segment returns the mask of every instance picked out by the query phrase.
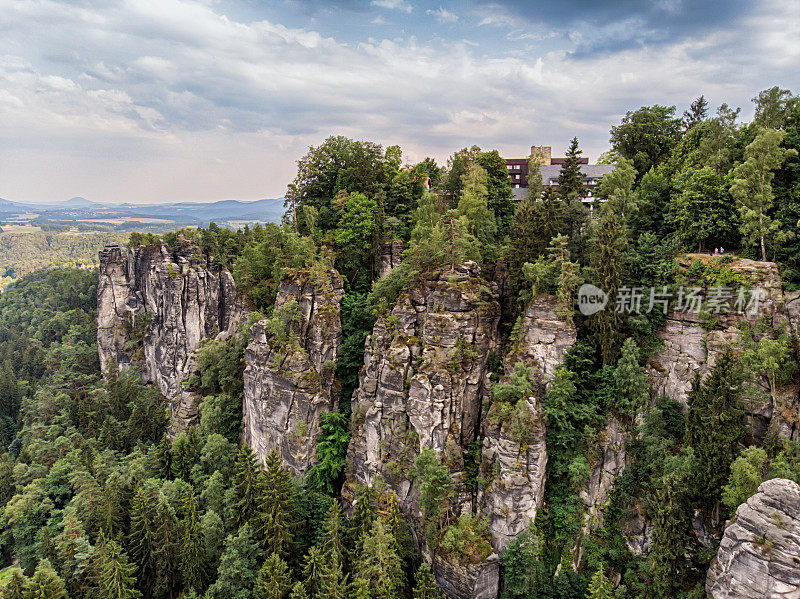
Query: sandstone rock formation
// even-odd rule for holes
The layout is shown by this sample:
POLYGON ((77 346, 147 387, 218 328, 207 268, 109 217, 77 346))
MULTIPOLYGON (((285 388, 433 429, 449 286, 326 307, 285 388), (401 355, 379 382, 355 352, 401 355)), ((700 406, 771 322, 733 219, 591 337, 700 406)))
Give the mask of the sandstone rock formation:
POLYGON ((727 526, 716 557, 712 562, 706 581, 706 592, 714 599, 796 599, 800 597, 800 487, 795 482, 784 479, 772 479, 761 484, 757 493, 738 508, 734 519, 727 526))
POLYGON ((247 365, 244 374, 244 439, 262 461, 274 447, 279 451, 288 467, 296 473, 304 472, 316 460, 316 444, 322 415, 335 408, 338 400, 334 387, 335 364, 342 337, 340 303, 343 293, 342 279, 336 271, 329 271, 323 281, 312 282, 306 274, 285 280, 279 287, 272 320, 259 321, 251 329, 251 341, 246 350, 247 365), (284 329, 276 334, 275 325, 284 329))
MULTIPOLYGON (((473 497, 466 484, 465 456, 478 437, 483 403, 488 397, 489 372, 487 366, 490 351, 495 347, 500 312, 496 294, 481 277, 478 266, 468 261, 463 267, 436 275, 415 285, 402 296, 390 313, 379 317, 367 342, 364 367, 360 375, 360 384, 353 398, 353 436, 348 453, 347 480, 343 493, 352 498, 356 484, 370 485, 380 476, 396 494, 401 510, 414 521, 420 522, 419 490, 413 485, 412 472, 414 460, 423 448, 431 448, 448 467, 456 484, 456 513, 473 512, 473 497)), ((496 562, 463 566, 436 556, 433 566, 438 581, 455 597, 496 596, 498 581, 496 562)))
POLYGON ((173 432, 184 430, 196 417, 196 400, 181 387, 193 369, 190 357, 204 339, 212 339, 221 333, 232 333, 244 316, 243 300, 237 293, 231 273, 190 249, 173 251, 163 244, 137 247, 125 255, 118 246, 108 246, 100 252, 100 269, 98 289, 98 348, 101 365, 105 369, 112 360, 122 370, 133 365, 140 368, 144 381, 155 384, 170 403, 173 413, 173 432))
POLYGON ((379 272, 379 277, 383 277, 387 274, 394 268, 398 266, 402 263, 403 244, 402 240, 397 239, 390 242, 388 242, 383 246, 381 254, 381 260, 379 272))
MULTIPOLYGON (((751 313, 730 312, 702 316, 696 312, 671 311, 659 334, 665 345, 649 362, 648 369, 656 396, 665 395, 685 404, 695 373, 707 374, 713 367, 720 353, 731 344, 740 340, 740 323, 756 324, 760 320, 776 326, 791 326, 797 329, 800 313, 800 299, 794 294, 784 294, 777 266, 775 263, 740 260, 729 267, 733 273, 752 288, 761 290, 758 306, 751 306, 751 313)), ((750 434, 753 439, 762 439, 770 427, 786 438, 796 438, 798 434, 796 423, 787 422, 785 416, 798 406, 798 389, 793 387, 776 390, 775 396, 770 396, 770 389, 766 379, 761 382, 762 391, 744 398, 748 414, 750 434)), ((701 294, 708 299, 711 290, 704 290, 701 294)), ((734 289, 731 305, 738 299, 734 289)))
POLYGON ((467 263, 464 267, 422 282, 400 298, 390 314, 379 317, 367 342, 364 367, 360 376, 360 384, 353 398, 353 435, 348 454, 349 484, 371 484, 379 473, 397 494, 401 508, 406 514, 419 515, 407 473, 422 447, 432 448, 443 460, 448 460, 452 472, 457 478, 463 475, 463 455, 468 445, 477 439, 482 405, 488 381, 486 364, 490 350, 494 347, 499 311, 495 296, 480 277, 480 269, 473 263, 467 263))
POLYGON ((531 416, 531 427, 525 440, 514 439, 507 424, 493 422, 492 413, 483 421, 482 440, 482 472, 489 485, 479 491, 479 503, 482 512, 492 517, 490 528, 493 546, 500 551, 532 523, 543 501, 547 458, 545 425, 541 402, 545 387, 556 369, 563 361, 564 355, 576 340, 576 328, 558 313, 555 298, 543 296, 536 299, 529 305, 520 321, 519 339, 504 360, 505 376, 499 381, 504 383, 518 362, 533 370, 539 382, 539 394, 523 399, 531 416))

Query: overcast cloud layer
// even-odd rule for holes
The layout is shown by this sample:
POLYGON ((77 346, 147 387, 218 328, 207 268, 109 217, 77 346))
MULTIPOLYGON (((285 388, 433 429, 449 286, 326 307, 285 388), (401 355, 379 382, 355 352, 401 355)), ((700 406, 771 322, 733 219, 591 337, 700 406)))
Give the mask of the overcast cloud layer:
POLYGON ((499 149, 504 156, 524 156, 531 144, 552 145, 559 154, 575 134, 592 160, 608 147, 608 130, 626 111, 648 104, 676 104, 681 111, 702 92, 714 107, 723 102, 742 107, 745 119, 753 113, 750 99, 760 90, 776 84, 800 92, 800 2, 775 0, 698 2, 691 0, 528 2, 521 0, 428 3, 411 0, 269 1, 247 0, 98 0, 94 1, 0 0, 0 198, 21 201, 58 201, 77 195, 101 202, 251 199, 282 196, 299 157, 330 135, 339 134, 402 146, 411 163, 431 154, 441 162, 455 149, 472 144, 499 149))

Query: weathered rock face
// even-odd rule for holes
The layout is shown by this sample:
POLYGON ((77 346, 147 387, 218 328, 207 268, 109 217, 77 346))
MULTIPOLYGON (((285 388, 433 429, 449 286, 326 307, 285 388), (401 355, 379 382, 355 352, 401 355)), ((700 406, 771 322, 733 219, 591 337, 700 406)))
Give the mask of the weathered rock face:
POLYGON ((463 476, 463 455, 468 445, 477 439, 482 405, 488 382, 486 366, 490 350, 494 347, 499 311, 495 296, 480 278, 480 270, 473 262, 449 274, 442 274, 413 288, 399 300, 389 315, 379 317, 367 342, 364 367, 360 376, 360 384, 353 398, 354 427, 348 454, 348 483, 370 485, 379 473, 397 494, 401 509, 408 515, 419 516, 419 511, 407 471, 423 447, 431 448, 448 464, 456 478, 463 476))
MULTIPOLYGON (((585 488, 581 490, 580 496, 586 507, 583 527, 573 551, 573 565, 577 568, 581 563, 583 555, 583 537, 602 527, 605 519, 605 512, 611 491, 617 479, 628 465, 628 456, 626 447, 628 440, 628 433, 616 417, 611 416, 599 434, 588 481, 585 488)), ((625 535, 630 547, 632 542, 625 535)))
POLYGON ((166 245, 140 246, 124 254, 118 246, 109 246, 100 252, 100 270, 98 290, 98 352, 103 369, 112 361, 123 369, 133 365, 140 367, 144 381, 157 385, 173 409, 173 432, 183 430, 196 418, 196 401, 181 387, 193 369, 189 359, 202 340, 233 331, 245 315, 242 298, 237 294, 232 275, 225 269, 190 251, 171 252, 166 245))
POLYGON ((335 363, 342 337, 340 303, 343 293, 342 279, 336 271, 329 271, 324 281, 313 283, 305 276, 284 281, 280 286, 276 300, 274 313, 288 334, 285 340, 276 335, 269 320, 260 321, 251 327, 251 341, 246 350, 247 365, 244 374, 244 438, 262 461, 276 447, 288 467, 296 473, 304 472, 316 460, 316 441, 320 431, 320 421, 323 414, 335 408, 338 398, 334 388, 335 363))
POLYGON ((800 486, 792 481, 784 479, 772 479, 761 484, 757 493, 737 509, 735 519, 728 524, 716 557, 712 562, 706 581, 706 591, 713 599, 795 599, 800 598, 800 486))
POLYGON ((493 418, 495 410, 490 410, 483 422, 482 461, 481 468, 484 477, 490 484, 479 491, 479 504, 482 512, 491 517, 492 545, 501 552, 511 540, 528 528, 542 504, 547 463, 546 434, 541 400, 546 385, 576 339, 576 328, 557 313, 555 298, 544 296, 533 301, 520 321, 520 337, 514 348, 504 359, 504 377, 499 381, 504 383, 518 362, 534 370, 539 383, 538 395, 522 399, 531 417, 531 425, 524 440, 512 434, 508 423, 500 423, 493 418))
POLYGON ((433 560, 433 570, 437 581, 442 589, 448 596, 453 597, 476 599, 494 599, 498 596, 499 584, 499 557, 494 554, 482 564, 469 564, 465 565, 455 564, 435 556, 433 560))
POLYGON ((402 263, 403 244, 402 240, 397 239, 383 245, 381 256, 381 262, 379 272, 379 277, 383 277, 387 274, 394 268, 398 266, 402 263))
MULTIPOLYGON (((495 348, 500 311, 496 292, 480 277, 480 268, 470 262, 452 272, 437 275, 416 285, 400 298, 390 314, 379 317, 368 341, 359 386, 353 398, 353 436, 348 452, 347 479, 343 493, 351 498, 356 484, 370 485, 380 476, 396 494, 401 510, 414 521, 420 523, 419 490, 412 484, 411 469, 422 448, 431 448, 449 469, 456 486, 456 514, 474 511, 473 497, 466 485, 465 457, 471 444, 478 439, 483 404, 488 397, 489 374, 487 365, 490 351, 495 348)), ((497 562, 468 565, 453 564, 437 555, 434 560, 434 574, 452 597, 496 596, 499 581, 497 562)))
MULTIPOLYGON (((796 328, 800 322, 800 299, 784 294, 777 267, 774 263, 741 260, 730 267, 733 272, 752 286, 761 290, 760 300, 757 306, 751 306, 751 313, 711 314, 717 321, 713 328, 702 322, 698 312, 669 312, 664 328, 658 333, 664 342, 664 348, 651 359, 648 368, 656 396, 665 395, 685 405, 695 373, 700 372, 703 377, 712 369, 718 357, 730 344, 738 341, 740 337, 739 325, 743 322, 754 324, 762 318, 776 326, 785 325, 796 328)), ((798 437, 797 426, 783 417, 795 413, 798 400, 798 389, 794 387, 778 389, 772 397, 767 379, 761 381, 762 392, 744 398, 747 409, 751 438, 762 439, 770 427, 789 439, 798 437)), ((731 306, 738 299, 734 290, 731 306)))

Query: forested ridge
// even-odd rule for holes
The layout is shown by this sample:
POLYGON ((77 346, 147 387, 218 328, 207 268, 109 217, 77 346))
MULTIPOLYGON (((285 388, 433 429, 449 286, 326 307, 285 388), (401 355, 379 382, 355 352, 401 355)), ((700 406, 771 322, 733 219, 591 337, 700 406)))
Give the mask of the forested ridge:
POLYGON ((97 266, 97 253, 107 243, 125 243, 128 237, 128 233, 91 232, 38 231, 30 232, 0 232, 0 288, 17 279, 38 269, 57 267, 90 267, 97 266))
MULTIPOLYGON (((231 270, 252 314, 232 337, 204 343, 197 353, 198 376, 187 384, 201 395, 198 426, 170 440, 165 399, 133 370, 100 372, 97 347, 97 271, 74 269, 39 270, 13 283, 0 297, 0 553, 0 597, 9 598, 370 598, 442 596, 421 544, 463 564, 479 563, 492 553, 486 519, 475 513, 456 513, 456 486, 442 457, 424 448, 403 471, 420 497, 421 528, 401 513, 396 495, 382 482, 356 488, 354 502, 342 497, 349 442, 363 416, 351 405, 368 338, 378 317, 389 323, 396 300, 427 281, 451 278, 470 260, 504 282, 499 345, 489 358, 492 377, 487 418, 525 446, 533 419, 524 399, 541 393, 548 453, 544 504, 533 523, 500 554, 502 598, 705 597, 704 580, 726 521, 766 478, 800 479, 800 445, 770 431, 756 436, 748 426, 745 400, 765 380, 769 391, 799 382, 797 333, 764 320, 743 327, 705 377, 696 376, 684 405, 652 391, 646 364, 663 344, 657 333, 667 318, 661 310, 624 313, 610 309, 585 318, 574 307, 579 285, 592 282, 614 298, 622 287, 747 286, 728 256, 710 260, 687 255, 723 246, 727 255, 777 263, 785 287, 800 287, 800 98, 775 87, 756 96, 754 122, 739 123, 739 110, 723 105, 712 115, 702 96, 680 117, 674 107, 650 106, 630 112, 611 131, 611 150, 602 158, 617 168, 602 180, 594 209, 585 206, 578 139, 572 139, 556 190, 531 177, 530 193, 515 206, 507 168, 499 153, 474 147, 457 151, 443 166, 430 159, 404 166, 401 149, 335 136, 308 150, 287 193, 287 212, 283 225, 182 230, 160 236, 132 233, 128 247, 164 244, 168 251, 202 255, 231 270), (272 309, 280 283, 296 275, 322 282, 332 268, 342 275, 341 345, 334 365, 339 408, 323 416, 315 465, 302 477, 293 476, 275 451, 262 464, 242 440, 243 377, 250 325, 261 319, 274 347, 296 342, 297 304, 272 309), (535 297, 552 296, 563 319, 577 328, 577 337, 546 389, 522 363, 501 379, 502 355, 518 337, 521 317, 535 297), (585 535, 586 506, 581 496, 611 419, 628 435, 628 462, 613 484, 602 525, 585 535), (620 522, 636 511, 651 525, 647 551, 632 552, 620 522), (379 278, 381 256, 395 239, 405 246, 402 263, 379 278), (698 518, 709 528, 711 542, 698 538, 691 523, 698 518)), ((466 458, 471 493, 483 485, 478 443, 466 458)), ((474 360, 471 347, 458 347, 458 363, 474 360)), ((703 314, 703 327, 718 328, 714 315, 703 314)))

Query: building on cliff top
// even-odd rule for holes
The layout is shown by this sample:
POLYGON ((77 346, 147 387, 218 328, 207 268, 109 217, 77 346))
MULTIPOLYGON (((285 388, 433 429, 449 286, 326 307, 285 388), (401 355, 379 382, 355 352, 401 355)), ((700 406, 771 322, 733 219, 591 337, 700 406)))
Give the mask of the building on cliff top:
MULTIPOLYGON (((515 201, 519 201, 527 194, 528 184, 528 164, 530 157, 537 156, 541 162, 540 170, 544 189, 550 188, 558 192, 558 180, 561 168, 567 158, 552 158, 552 148, 548 146, 532 146, 530 156, 525 158, 514 158, 505 160, 510 177, 515 201)), ((589 205, 598 197, 595 195, 597 186, 603 176, 615 170, 615 166, 606 164, 589 164, 588 158, 580 158, 580 166, 583 177, 583 185, 587 192, 584 202, 589 205)))

